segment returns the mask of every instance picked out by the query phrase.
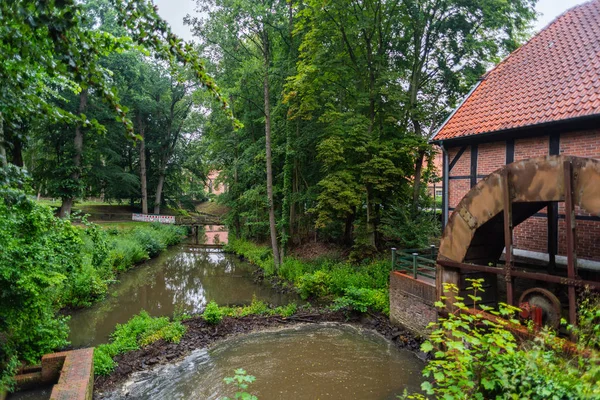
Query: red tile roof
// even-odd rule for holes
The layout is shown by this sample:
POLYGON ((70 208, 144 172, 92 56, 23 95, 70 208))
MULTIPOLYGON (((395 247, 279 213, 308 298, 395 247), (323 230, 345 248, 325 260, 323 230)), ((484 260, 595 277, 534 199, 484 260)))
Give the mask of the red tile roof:
POLYGON ((474 90, 436 134, 434 140, 444 140, 487 133, 593 115, 600 114, 600 0, 594 0, 568 10, 488 73, 474 90))

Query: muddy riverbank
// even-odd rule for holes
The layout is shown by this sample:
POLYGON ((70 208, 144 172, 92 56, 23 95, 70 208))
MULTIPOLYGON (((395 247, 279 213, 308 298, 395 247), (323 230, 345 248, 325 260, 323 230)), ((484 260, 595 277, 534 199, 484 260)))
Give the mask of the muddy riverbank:
POLYGON ((250 316, 239 318, 224 318, 221 323, 215 326, 209 325, 200 317, 195 317, 183 322, 187 327, 187 332, 179 343, 168 343, 162 340, 155 342, 142 349, 119 355, 115 359, 119 365, 110 376, 96 378, 95 390, 99 399, 102 393, 111 390, 124 381, 134 372, 147 370, 156 365, 174 362, 190 354, 193 350, 210 347, 219 342, 232 337, 258 331, 302 324, 310 324, 330 322, 349 324, 375 331, 387 339, 397 348, 419 352, 420 340, 407 331, 390 324, 388 317, 380 314, 362 314, 338 312, 332 312, 324 310, 312 310, 299 313, 291 317, 285 318, 274 316, 250 316))

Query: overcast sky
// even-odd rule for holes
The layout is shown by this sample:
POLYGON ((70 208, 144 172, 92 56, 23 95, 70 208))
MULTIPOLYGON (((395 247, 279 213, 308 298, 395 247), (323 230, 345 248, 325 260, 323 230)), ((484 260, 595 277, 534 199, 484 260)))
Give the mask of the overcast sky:
MULTIPOLYGON (((179 36, 187 40, 191 40, 192 36, 188 27, 183 25, 183 19, 186 14, 193 14, 195 9, 196 0, 153 0, 158 5, 160 15, 167 20, 172 27, 173 31, 179 36)), ((537 32, 559 15, 568 9, 578 4, 583 3, 588 0, 538 0, 536 9, 541 15, 539 16, 535 26, 537 32)))

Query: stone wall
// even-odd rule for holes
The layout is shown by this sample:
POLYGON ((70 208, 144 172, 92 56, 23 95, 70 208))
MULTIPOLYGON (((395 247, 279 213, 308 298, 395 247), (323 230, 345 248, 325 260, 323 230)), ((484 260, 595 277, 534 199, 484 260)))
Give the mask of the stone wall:
POLYGON ((422 335, 427 331, 428 323, 437 321, 437 312, 434 306, 436 299, 436 289, 434 284, 418 280, 396 271, 390 272, 390 289, 389 293, 390 301, 390 321, 395 324, 402 326, 417 334, 422 335))

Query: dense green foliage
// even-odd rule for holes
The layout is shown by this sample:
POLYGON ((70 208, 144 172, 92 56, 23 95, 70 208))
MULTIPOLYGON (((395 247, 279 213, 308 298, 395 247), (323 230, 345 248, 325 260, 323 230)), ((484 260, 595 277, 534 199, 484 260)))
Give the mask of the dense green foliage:
MULTIPOLYGON (((458 311, 449 313, 447 318, 441 318, 428 340, 421 346, 424 352, 435 351, 435 357, 424 369, 424 376, 430 379, 421 385, 425 393, 435 398, 454 399, 589 399, 600 397, 600 348, 598 344, 600 320, 598 312, 600 303, 597 299, 581 302, 578 325, 574 332, 579 336, 578 348, 569 352, 563 351, 568 342, 558 338, 554 332, 546 330, 536 333, 533 340, 521 340, 514 336, 503 320, 491 321, 484 319, 480 313, 469 313, 455 286, 447 285, 446 290, 455 300, 453 306, 458 311)), ((512 324, 518 325, 519 321, 511 319, 517 309, 501 303, 498 312, 477 303, 481 300, 482 279, 470 281, 473 294, 469 295, 475 305, 503 318, 509 319, 512 324)), ((420 394, 408 398, 423 398, 420 394)), ((444 307, 442 301, 437 306, 444 307)))
POLYGON ((113 359, 117 355, 129 351, 135 350, 161 339, 171 342, 178 343, 187 329, 178 321, 171 322, 168 317, 151 317, 147 312, 143 311, 124 324, 118 324, 115 330, 111 336, 111 343, 100 345, 94 349, 94 370, 96 375, 108 375, 117 365, 113 359))
POLYGON ((207 305, 201 317, 208 323, 214 325, 220 323, 223 317, 229 317, 238 318, 253 315, 262 315, 288 317, 294 315, 297 311, 297 305, 294 303, 290 303, 285 306, 280 306, 272 308, 267 304, 262 301, 258 300, 254 297, 249 305, 236 307, 220 306, 216 303, 212 301, 207 305))
MULTIPOLYGON (((207 119, 202 140, 205 160, 223 170, 228 191, 221 200, 230 207, 228 223, 235 237, 263 241, 270 237, 273 254, 285 254, 289 247, 315 237, 354 246, 356 259, 367 257, 389 244, 415 247, 439 231, 436 220, 424 215, 431 202, 424 188, 436 179, 431 162, 434 150, 426 143, 434 131, 486 69, 523 41, 528 24, 534 17, 534 0, 484 0, 478 1, 432 0, 267 0, 259 2, 244 0, 197 0, 201 14, 187 20, 195 32, 210 69, 231 102, 233 111, 244 126, 235 132, 214 106, 207 119), (277 223, 274 242, 270 216, 274 206, 277 223)), ((277 267, 285 257, 272 261, 277 267)))
POLYGON ((195 105, 199 90, 211 95, 231 122, 232 114, 226 101, 192 46, 179 39, 159 16, 151 0, 122 0, 50 1, 16 0, 0 3, 0 55, 4 61, 0 67, 0 78, 3 84, 0 94, 0 164, 12 163, 20 167, 27 166, 36 179, 34 185, 38 193, 62 199, 61 216, 69 215, 75 198, 91 196, 142 203, 143 212, 147 213, 149 192, 154 204, 154 212, 159 214, 162 203, 190 204, 189 200, 203 196, 202 190, 208 167, 200 164, 193 153, 202 117, 195 105))
POLYGON ((389 307, 388 288, 391 265, 388 260, 370 260, 358 265, 324 258, 309 262, 305 262, 292 257, 286 257, 277 271, 273 271, 272 255, 268 248, 243 240, 237 240, 233 239, 225 246, 225 250, 238 254, 263 269, 266 276, 275 274, 293 284, 303 299, 314 298, 328 298, 334 302, 336 308, 351 308, 364 311, 368 308, 389 314, 389 307))
POLYGON ((43 354, 65 346, 68 334, 67 317, 56 313, 63 307, 76 307, 89 305, 106 294, 110 283, 115 281, 117 272, 126 270, 181 240, 185 232, 183 228, 156 224, 136 227, 128 230, 104 230, 95 224, 75 225, 69 220, 55 217, 51 208, 40 204, 29 197, 24 190, 30 183, 18 168, 10 166, 0 170, 0 241, 2 248, 0 255, 0 339, 4 343, 1 364, 12 365, 15 356, 20 360, 33 363, 43 354))
POLYGON ((206 306, 202 315, 202 317, 208 324, 215 325, 221 322, 223 315, 219 308, 218 304, 211 300, 206 306))

